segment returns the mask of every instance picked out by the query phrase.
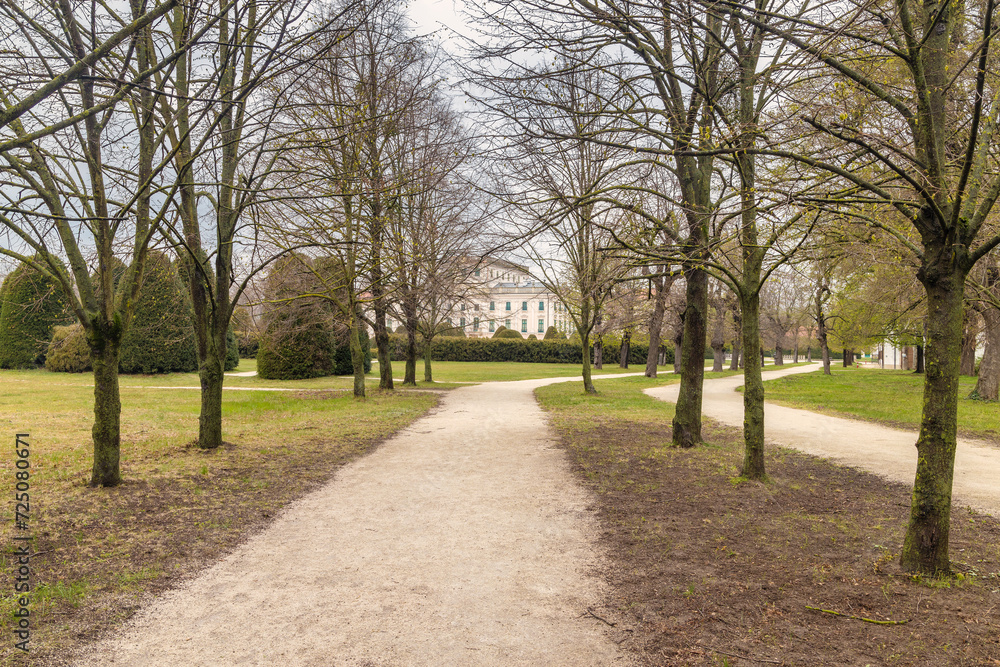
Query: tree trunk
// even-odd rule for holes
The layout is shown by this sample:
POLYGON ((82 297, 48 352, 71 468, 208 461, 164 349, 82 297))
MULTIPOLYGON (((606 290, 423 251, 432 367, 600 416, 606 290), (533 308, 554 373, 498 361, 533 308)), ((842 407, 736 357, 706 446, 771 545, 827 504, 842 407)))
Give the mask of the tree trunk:
POLYGON ((988 304, 983 311, 985 341, 984 352, 980 364, 976 387, 970 396, 981 400, 996 401, 1000 398, 1000 310, 988 304))
POLYGON ((848 351, 846 348, 843 348, 842 353, 842 364, 846 369, 850 364, 849 360, 848 351))
POLYGON ((781 345, 776 345, 775 347, 774 366, 780 366, 784 364, 783 355, 784 350, 781 345))
POLYGON ((951 572, 948 549, 957 424, 958 379, 963 337, 964 275, 959 269, 949 266, 952 253, 928 248, 919 274, 927 295, 927 319, 926 364, 921 425, 917 443, 917 467, 912 496, 911 513, 900 561, 903 571, 931 574, 951 572), (936 258, 944 267, 932 265, 936 258))
POLYGON ((925 368, 924 349, 923 345, 916 345, 916 361, 915 374, 922 374, 925 372, 925 368))
POLYGON ((432 364, 431 360, 432 350, 432 338, 426 338, 425 341, 423 350, 424 362, 424 381, 429 383, 433 382, 432 373, 432 364))
POLYGON ((619 367, 625 369, 629 368, 629 359, 630 347, 632 332, 631 328, 627 328, 624 333, 622 339, 620 351, 620 356, 619 367))
POLYGON ((806 356, 806 360, 807 364, 812 362, 811 350, 811 346, 807 346, 806 356))
POLYGON ((966 311, 966 316, 963 323, 963 332, 961 344, 961 357, 960 374, 966 376, 975 376, 975 362, 976 346, 978 335, 978 329, 976 319, 975 312, 971 310, 966 311))
POLYGON ((737 333, 733 341, 732 360, 731 358, 730 370, 735 371, 741 367, 742 343, 742 319, 741 310, 742 306, 738 306, 733 308, 733 315, 734 323, 737 333))
POLYGON ((100 340, 89 340, 94 378, 95 422, 92 431, 94 451, 91 486, 116 487, 122 480, 120 469, 120 423, 121 407, 118 370, 119 360, 119 342, 107 339, 111 336, 98 334, 100 340))
POLYGON ((675 338, 674 347, 674 367, 673 374, 681 374, 682 370, 681 362, 682 358, 682 346, 680 342, 675 338))
POLYGON ((389 347, 389 339, 386 324, 386 309, 384 303, 380 299, 376 299, 373 305, 375 313, 374 324, 374 335, 376 343, 380 377, 380 389, 394 390, 389 347))
POLYGON ((666 278, 661 276, 655 283, 657 291, 654 301, 654 305, 649 324, 649 347, 645 372, 646 377, 656 377, 662 337, 662 327, 669 284, 666 278))
POLYGON ((702 397, 703 391, 705 345, 707 334, 707 274, 705 270, 697 267, 690 267, 685 271, 686 283, 686 303, 683 320, 684 324, 681 361, 681 382, 673 422, 673 445, 681 447, 693 447, 701 442, 702 397))
MULTIPOLYGON (((596 394, 597 391, 593 384, 590 361, 590 332, 577 329, 582 341, 582 376, 584 388, 584 392, 590 394, 596 394)), ((595 356, 596 354, 596 345, 595 347, 595 356)))
POLYGON ((748 296, 741 298, 741 304, 743 315, 741 331, 744 353, 744 458, 741 475, 747 479, 762 480, 766 477, 764 453, 764 388, 762 378, 762 367, 760 350, 759 293, 755 290, 748 296))
POLYGON ((418 353, 416 307, 412 304, 405 303, 403 304, 407 340, 405 353, 406 357, 404 373, 404 386, 416 386, 416 368, 418 353))
POLYGON ((598 338, 593 347, 594 363, 594 367, 599 370, 603 369, 603 342, 601 337, 598 338))
POLYGON ((199 355, 199 375, 201 390, 201 402, 199 420, 199 433, 198 444, 201 449, 215 449, 222 445, 222 405, 226 352, 226 332, 222 333, 220 346, 220 338, 215 330, 208 332, 210 338, 203 354, 199 355))
POLYGON ((799 361, 799 347, 798 342, 796 342, 794 348, 794 354, 793 363, 798 365, 799 361))
POLYGON ((722 372, 725 360, 724 348, 725 342, 725 310, 720 303, 722 299, 718 299, 715 311, 715 316, 712 329, 711 346, 713 353, 713 372, 722 372))
POLYGON ((724 344, 713 344, 712 348, 713 350, 713 372, 722 372, 724 364, 724 344))
POLYGON ((365 398, 366 394, 364 362, 364 351, 361 342, 361 336, 360 318, 357 314, 350 319, 349 340, 349 345, 351 357, 353 376, 353 394, 355 398, 365 398))

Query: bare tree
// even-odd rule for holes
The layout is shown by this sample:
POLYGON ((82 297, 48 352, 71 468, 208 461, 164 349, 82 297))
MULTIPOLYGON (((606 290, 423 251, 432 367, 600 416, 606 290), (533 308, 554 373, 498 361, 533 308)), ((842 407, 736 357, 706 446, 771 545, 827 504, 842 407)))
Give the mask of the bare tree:
POLYGON ((162 47, 166 53, 183 53, 191 43, 162 45, 151 28, 151 17, 137 1, 126 19, 96 4, 78 14, 62 3, 47 26, 43 17, 22 26, 20 35, 36 38, 32 43, 49 47, 37 49, 33 57, 51 74, 68 62, 73 63, 50 103, 30 105, 8 119, 6 127, 17 139, 0 156, 8 188, 3 188, 0 222, 9 239, 0 252, 30 265, 58 282, 73 312, 85 330, 94 373, 95 417, 93 432, 94 459, 91 485, 114 486, 120 483, 120 403, 118 369, 121 342, 131 323, 151 241, 167 211, 167 198, 159 198, 155 209, 151 195, 165 158, 157 146, 152 111, 162 89, 118 82, 142 80, 154 66, 153 54, 162 47), (121 24, 127 19, 130 32, 123 37, 121 24))
POLYGON ((1000 242, 985 225, 1000 193, 1000 176, 995 151, 1000 105, 996 103, 997 75, 992 52, 996 18, 995 3, 961 5, 950 0, 896 0, 886 3, 850 2, 839 4, 835 15, 824 5, 787 27, 767 23, 741 3, 725 3, 745 20, 786 39, 819 65, 836 74, 839 86, 821 107, 816 97, 801 100, 810 111, 801 118, 802 125, 827 139, 827 148, 806 153, 783 147, 766 148, 768 153, 796 160, 834 176, 823 197, 811 199, 895 234, 920 265, 917 274, 926 292, 928 313, 924 402, 910 520, 901 556, 903 570, 927 573, 949 573, 948 542, 957 422, 957 393, 965 280, 972 268, 1000 242), (865 211, 894 208, 920 239, 914 243, 865 211))

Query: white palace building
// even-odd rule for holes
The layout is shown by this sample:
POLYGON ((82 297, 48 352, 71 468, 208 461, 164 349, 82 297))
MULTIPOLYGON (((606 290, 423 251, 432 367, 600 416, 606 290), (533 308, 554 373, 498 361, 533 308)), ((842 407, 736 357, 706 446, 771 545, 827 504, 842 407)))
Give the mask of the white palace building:
POLYGON ((482 261, 472 272, 470 280, 480 286, 470 291, 464 300, 456 302, 452 308, 451 324, 462 327, 467 337, 491 337, 500 326, 519 332, 526 338, 532 334, 541 339, 549 326, 556 326, 563 334, 572 331, 571 321, 559 299, 541 283, 532 279, 525 267, 495 259, 482 261))

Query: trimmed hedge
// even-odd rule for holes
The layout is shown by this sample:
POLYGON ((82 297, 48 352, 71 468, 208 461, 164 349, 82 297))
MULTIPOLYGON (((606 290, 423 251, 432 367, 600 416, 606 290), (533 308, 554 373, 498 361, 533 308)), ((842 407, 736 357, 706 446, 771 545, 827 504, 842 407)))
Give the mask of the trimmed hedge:
POLYGON ((81 324, 77 323, 67 326, 59 326, 55 327, 52 340, 49 345, 45 362, 46 369, 53 372, 61 372, 80 373, 92 370, 89 347, 81 324))
MULTIPOLYGON (((334 337, 335 352, 334 357, 334 375, 353 375, 353 366, 348 338, 349 328, 344 327, 344 331, 334 337)), ((364 370, 367 375, 371 370, 372 362, 371 341, 366 328, 362 327, 359 336, 362 351, 364 355, 364 370)))
POLYGON ((550 326, 545 332, 543 340, 565 340, 568 338, 563 334, 554 326, 550 326))
POLYGON ((162 253, 150 253, 131 325, 122 342, 119 367, 122 374, 150 374, 176 372, 190 372, 198 369, 197 350, 192 320, 193 310, 190 304, 190 297, 170 259, 162 253))
MULTIPOLYGON (((325 286, 318 284, 315 272, 336 271, 336 267, 322 258, 315 260, 293 254, 277 262, 270 271, 265 286, 265 296, 270 302, 265 305, 263 316, 264 328, 260 336, 257 351, 258 376, 265 379, 300 379, 353 373, 348 338, 349 328, 329 301, 317 298, 294 298, 304 294, 322 292, 325 286)), ((369 372, 371 364, 367 331, 360 342, 365 353, 365 371, 369 372)))
MULTIPOLYGON (((257 358, 258 376, 264 379, 291 380, 326 376, 334 373, 335 348, 333 339, 326 324, 322 322, 313 322, 299 326, 296 330, 278 333, 273 329, 261 338, 257 358)), ((287 317, 274 322, 275 327, 289 324, 287 317)))
POLYGON ((235 370, 239 366, 240 355, 238 341, 234 332, 231 328, 227 330, 226 347, 227 345, 227 353, 224 365, 224 370, 227 371, 235 370))
POLYGON ((21 264, 4 280, 0 293, 2 300, 0 311, 0 368, 29 368, 44 364, 48 346, 53 334, 54 326, 72 319, 68 314, 64 297, 59 286, 55 281, 26 264, 21 264))
POLYGON ((255 336, 242 333, 237 335, 239 357, 243 359, 255 359, 257 355, 259 347, 259 339, 255 336))
POLYGON ((521 333, 518 332, 511 329, 504 328, 497 331, 492 338, 493 340, 500 339, 518 339, 523 340, 524 338, 521 333))
MULTIPOLYGON (((435 339, 432 354, 432 361, 506 361, 536 363, 580 363, 582 355, 581 344, 563 340, 533 340, 499 339, 495 338, 445 338, 435 339)), ((394 334, 390 336, 391 359, 398 362, 405 359, 406 337, 394 334)), ((635 342, 630 347, 629 364, 645 364, 649 344, 635 342)), ((613 342, 604 342, 605 359, 618 359, 619 345, 613 342)), ((673 363, 673 350, 666 347, 667 363, 673 363)))

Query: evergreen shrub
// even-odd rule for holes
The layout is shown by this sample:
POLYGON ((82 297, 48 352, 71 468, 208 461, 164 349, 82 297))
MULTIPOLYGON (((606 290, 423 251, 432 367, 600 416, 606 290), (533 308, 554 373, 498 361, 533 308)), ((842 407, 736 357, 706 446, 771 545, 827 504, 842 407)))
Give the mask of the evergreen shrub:
POLYGON ((53 372, 61 372, 80 373, 92 370, 89 348, 82 325, 78 323, 72 325, 55 327, 52 340, 49 344, 45 362, 46 369, 53 372))
POLYGON ((555 326, 549 326, 544 335, 543 340, 566 340, 566 336, 559 331, 555 326))
MULTIPOLYGON (((353 373, 347 336, 349 329, 338 315, 335 306, 325 299, 311 298, 293 298, 303 294, 325 291, 325 284, 336 284, 335 276, 327 276, 327 281, 320 281, 314 271, 336 271, 336 264, 293 254, 276 263, 269 274, 264 289, 266 299, 271 302, 265 308, 263 314, 263 328, 257 352, 258 375, 265 379, 299 379, 353 373)), ((370 344, 365 333, 361 341, 362 351, 366 350, 365 371, 370 369, 370 344)))
POLYGON ((0 368, 28 368, 43 365, 55 325, 67 323, 71 320, 61 288, 55 281, 26 264, 20 264, 4 281, 0 291, 2 302, 0 306, 0 368))
POLYGON ((192 320, 193 311, 188 293, 170 259, 164 253, 150 253, 131 325, 122 342, 119 366, 120 372, 126 374, 148 374, 195 371, 198 367, 196 344, 192 320))
POLYGON ((495 339, 519 339, 523 340, 524 338, 521 333, 510 329, 505 328, 497 331, 492 338, 495 339))

